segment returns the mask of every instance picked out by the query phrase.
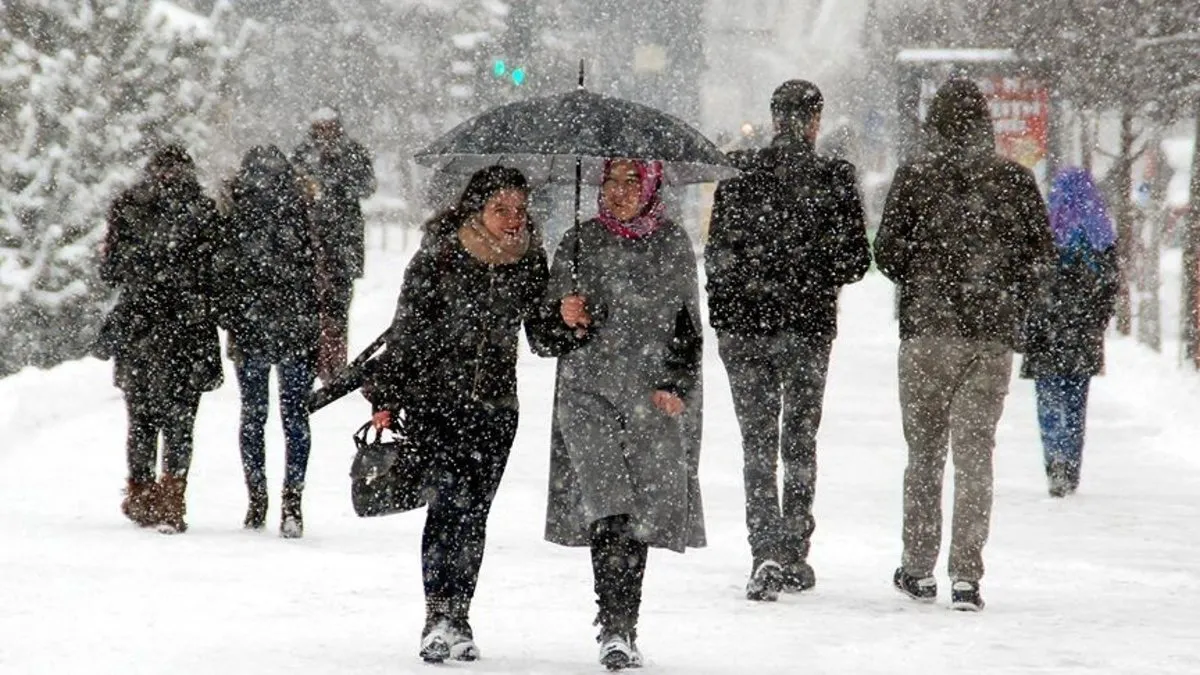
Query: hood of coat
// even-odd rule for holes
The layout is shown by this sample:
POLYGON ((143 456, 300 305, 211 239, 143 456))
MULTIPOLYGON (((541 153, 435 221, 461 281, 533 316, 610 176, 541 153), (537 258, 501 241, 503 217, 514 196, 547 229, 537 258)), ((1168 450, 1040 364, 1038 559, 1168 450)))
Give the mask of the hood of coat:
POLYGON ((964 79, 951 79, 939 89, 930 104, 924 127, 927 138, 927 148, 934 154, 952 156, 990 154, 995 154, 995 136, 987 100, 974 82, 964 79))

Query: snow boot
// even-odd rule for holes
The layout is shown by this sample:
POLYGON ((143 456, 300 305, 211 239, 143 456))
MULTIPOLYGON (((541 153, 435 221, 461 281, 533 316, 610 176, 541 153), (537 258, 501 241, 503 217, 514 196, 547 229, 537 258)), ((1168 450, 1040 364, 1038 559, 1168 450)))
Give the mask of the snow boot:
POLYGON ((1067 463, 1064 461, 1055 459, 1049 462, 1046 467, 1049 495, 1054 498, 1061 498, 1066 496, 1070 491, 1070 486, 1067 463))
POLYGON ((783 586, 783 568, 775 560, 767 559, 759 561, 756 560, 746 587, 746 596, 749 601, 776 601, 783 586))
MULTIPOLYGON (((634 657, 635 651, 628 633, 604 628, 596 640, 600 643, 599 654, 599 663, 611 671, 616 671, 634 667, 634 657)), ((639 653, 637 659, 638 667, 642 663, 639 653)))
POLYGON ((1067 492, 1068 495, 1074 494, 1078 490, 1081 474, 1081 462, 1068 462, 1066 470, 1067 492))
POLYGON ((158 521, 157 505, 158 497, 157 485, 152 481, 142 482, 128 479, 124 498, 121 505, 122 513, 130 520, 141 527, 150 527, 156 525, 158 521))
POLYGON ((477 661, 480 657, 480 652, 473 638, 473 632, 466 617, 455 617, 450 619, 447 634, 447 640, 449 648, 449 660, 468 662, 477 661))
POLYGON ((955 610, 976 612, 982 610, 985 604, 981 596, 978 582, 958 580, 953 582, 951 589, 952 596, 951 601, 951 608, 955 610))
POLYGON ((935 578, 931 576, 920 578, 907 574, 902 567, 896 569, 893 579, 893 586, 900 592, 912 599, 924 603, 931 603, 935 601, 937 596, 937 583, 935 578))
POLYGON ((793 561, 784 566, 782 572, 782 591, 790 593, 798 593, 812 589, 816 584, 815 572, 810 564, 805 561, 793 561))
POLYGON ((261 530, 265 527, 266 515, 268 508, 268 497, 266 485, 255 485, 248 488, 248 506, 244 521, 244 528, 250 530, 261 530))
POLYGON ((165 474, 161 477, 158 487, 159 496, 158 505, 158 512, 159 516, 158 531, 164 534, 178 534, 186 532, 187 525, 184 519, 186 512, 186 496, 187 478, 165 474))
POLYGON ((301 490, 294 488, 285 488, 282 495, 280 535, 283 538, 293 539, 303 537, 303 521, 301 509, 301 490))
POLYGON ((428 616, 422 634, 419 656, 427 663, 439 664, 451 657, 451 629, 449 616, 443 614, 428 616))

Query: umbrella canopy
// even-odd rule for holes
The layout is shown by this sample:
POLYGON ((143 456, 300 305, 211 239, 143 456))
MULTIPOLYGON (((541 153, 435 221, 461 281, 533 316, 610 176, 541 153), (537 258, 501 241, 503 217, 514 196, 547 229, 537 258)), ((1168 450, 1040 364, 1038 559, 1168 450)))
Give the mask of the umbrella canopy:
POLYGON ((523 100, 498 107, 461 123, 415 155, 418 163, 454 173, 469 173, 497 163, 522 170, 532 182, 576 182, 576 160, 582 161, 582 182, 599 183, 604 159, 625 158, 662 161, 665 181, 674 184, 714 182, 735 176, 737 172, 718 148, 701 133, 676 117, 637 103, 580 89, 567 93, 523 100))

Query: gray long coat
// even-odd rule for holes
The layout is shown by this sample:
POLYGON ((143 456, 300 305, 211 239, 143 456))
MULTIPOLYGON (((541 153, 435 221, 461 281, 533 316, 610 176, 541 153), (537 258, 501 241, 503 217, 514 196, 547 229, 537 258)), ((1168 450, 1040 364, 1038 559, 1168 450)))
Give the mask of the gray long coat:
POLYGON ((667 221, 658 231, 638 241, 619 238, 594 219, 569 230, 563 238, 554 259, 548 291, 551 303, 576 291, 586 297, 594 320, 588 340, 559 358, 554 409, 546 532, 546 540, 568 546, 588 546, 591 524, 610 515, 631 514, 636 537, 652 546, 678 551, 706 545, 698 477, 702 414, 700 365, 701 335, 696 259, 686 232, 667 221), (668 389, 682 395, 688 410, 679 418, 670 418, 652 405, 651 396, 656 389, 668 389), (572 257, 578 258, 577 283, 572 280, 572 257))

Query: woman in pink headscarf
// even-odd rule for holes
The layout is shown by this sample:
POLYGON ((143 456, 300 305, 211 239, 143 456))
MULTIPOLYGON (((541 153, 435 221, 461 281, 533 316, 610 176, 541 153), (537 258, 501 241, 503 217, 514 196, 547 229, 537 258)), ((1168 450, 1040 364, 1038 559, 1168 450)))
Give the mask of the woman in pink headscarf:
POLYGON ((546 538, 564 546, 590 546, 599 614, 600 663, 613 670, 641 665, 635 638, 648 547, 662 547, 679 552, 705 544, 697 474, 701 425, 700 366, 702 349, 696 262, 690 238, 680 226, 665 217, 659 194, 664 172, 660 163, 621 159, 606 162, 596 217, 566 232, 554 260, 548 292, 561 317, 556 388, 546 538))

